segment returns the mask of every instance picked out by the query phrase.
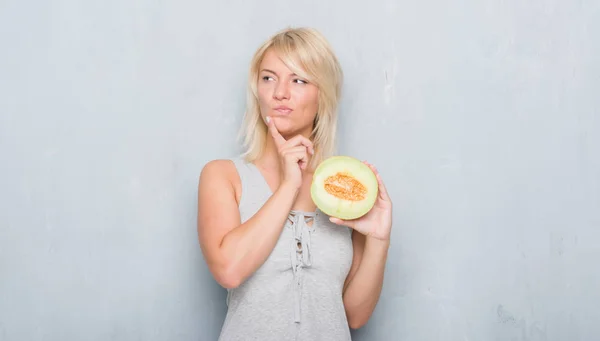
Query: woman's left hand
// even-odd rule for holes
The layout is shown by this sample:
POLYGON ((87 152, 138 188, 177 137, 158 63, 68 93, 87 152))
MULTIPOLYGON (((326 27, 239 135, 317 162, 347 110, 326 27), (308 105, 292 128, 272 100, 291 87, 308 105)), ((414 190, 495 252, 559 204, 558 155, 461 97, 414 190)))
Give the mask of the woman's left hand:
POLYGON ((330 221, 336 224, 347 226, 369 237, 371 237, 385 241, 389 241, 390 237, 392 221, 392 202, 377 170, 374 166, 364 161, 363 162, 375 173, 378 183, 378 195, 373 207, 368 213, 359 218, 351 220, 344 220, 337 218, 331 217, 330 221))

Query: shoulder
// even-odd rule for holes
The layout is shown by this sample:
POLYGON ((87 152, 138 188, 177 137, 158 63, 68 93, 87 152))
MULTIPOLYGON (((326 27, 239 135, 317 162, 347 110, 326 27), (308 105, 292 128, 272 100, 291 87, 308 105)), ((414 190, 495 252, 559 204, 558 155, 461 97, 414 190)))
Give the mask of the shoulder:
POLYGON ((228 159, 217 159, 207 162, 203 167, 200 175, 202 176, 217 177, 225 175, 235 170, 235 166, 233 161, 228 159))
POLYGON ((234 160, 228 159, 217 159, 209 161, 205 164, 200 173, 199 180, 199 187, 210 187, 211 190, 218 190, 217 185, 221 189, 227 189, 233 191, 238 199, 241 193, 241 181, 234 160))

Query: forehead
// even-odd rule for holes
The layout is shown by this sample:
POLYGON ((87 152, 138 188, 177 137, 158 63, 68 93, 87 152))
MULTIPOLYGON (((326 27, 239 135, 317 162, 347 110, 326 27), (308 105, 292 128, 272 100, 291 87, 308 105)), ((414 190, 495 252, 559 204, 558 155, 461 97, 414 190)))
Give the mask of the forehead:
MULTIPOLYGON (((295 70, 294 70, 287 65, 282 58, 281 54, 276 51, 272 49, 268 49, 264 55, 260 65, 260 70, 268 69, 269 70, 279 74, 293 74, 295 70)), ((287 60, 292 59, 290 58, 286 58, 287 60)))

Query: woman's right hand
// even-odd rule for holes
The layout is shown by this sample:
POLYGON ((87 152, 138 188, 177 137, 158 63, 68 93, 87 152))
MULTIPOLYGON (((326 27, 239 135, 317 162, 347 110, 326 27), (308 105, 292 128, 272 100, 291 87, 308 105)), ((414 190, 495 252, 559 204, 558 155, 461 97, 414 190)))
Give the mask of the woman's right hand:
POLYGON ((268 116, 266 119, 269 132, 273 139, 278 152, 280 162, 282 178, 280 184, 288 183, 296 189, 300 188, 302 184, 302 170, 306 169, 310 159, 309 155, 314 155, 314 150, 313 143, 307 138, 301 135, 297 135, 287 141, 278 131, 272 119, 268 116))

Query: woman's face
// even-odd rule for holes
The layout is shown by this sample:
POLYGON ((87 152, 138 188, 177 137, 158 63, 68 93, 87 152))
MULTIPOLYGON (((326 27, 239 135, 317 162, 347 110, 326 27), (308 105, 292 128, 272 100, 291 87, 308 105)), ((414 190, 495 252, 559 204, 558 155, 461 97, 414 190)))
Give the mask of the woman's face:
POLYGON ((310 135, 313 127, 313 123, 318 110, 318 88, 293 73, 279 58, 273 50, 267 50, 259 69, 258 85, 257 83, 260 108, 263 119, 267 116, 274 120, 275 125, 284 138, 288 138, 298 134, 310 135))

